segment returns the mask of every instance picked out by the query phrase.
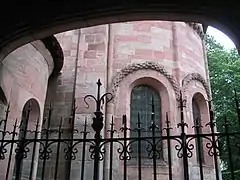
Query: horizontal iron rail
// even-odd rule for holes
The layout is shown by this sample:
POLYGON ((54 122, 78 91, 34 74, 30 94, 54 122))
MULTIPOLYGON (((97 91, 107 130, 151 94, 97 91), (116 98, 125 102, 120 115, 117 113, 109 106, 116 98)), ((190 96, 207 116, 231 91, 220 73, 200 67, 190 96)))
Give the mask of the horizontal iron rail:
MULTIPOLYGON (((186 134, 186 137, 189 138, 205 137, 218 136, 223 136, 223 137, 227 135, 230 136, 240 135, 240 132, 234 132, 230 133, 227 133, 229 134, 223 133, 216 133, 210 134, 212 133, 202 134, 198 134, 200 135, 194 134, 186 134)), ((137 137, 119 138, 103 138, 99 141, 110 141, 108 142, 115 141, 133 140, 137 139, 142 140, 147 139, 151 139, 154 137, 150 136, 146 136, 148 137, 137 137)), ((62 142, 69 141, 69 138, 57 139, 27 139, 27 138, 23 141, 28 142, 36 142, 34 141, 41 142, 49 141, 53 142, 54 141, 58 141, 62 142)), ((163 140, 172 139, 181 138, 181 135, 173 135, 171 136, 156 136, 153 138, 160 139, 165 139, 163 140)), ((95 141, 95 139, 93 138, 85 138, 87 139, 75 138, 77 139, 73 139, 73 141, 86 142, 95 141)), ((10 140, 5 139, 7 140, 0 140, 0 142, 8 142, 10 143, 19 142, 19 140, 10 140)))

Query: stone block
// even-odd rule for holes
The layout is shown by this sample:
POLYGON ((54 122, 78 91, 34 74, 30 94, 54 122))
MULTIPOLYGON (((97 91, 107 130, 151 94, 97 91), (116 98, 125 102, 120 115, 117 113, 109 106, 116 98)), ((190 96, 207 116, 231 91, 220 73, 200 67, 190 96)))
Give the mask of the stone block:
POLYGON ((79 46, 79 50, 82 51, 86 51, 88 47, 88 44, 86 43, 80 43, 79 46))
POLYGON ((134 33, 133 26, 133 24, 129 23, 122 23, 120 24, 114 24, 114 28, 113 28, 116 34, 119 35, 129 35, 134 33))
POLYGON ((137 24, 134 23, 133 27, 134 25, 134 31, 139 31, 150 32, 151 28, 151 24, 150 24, 146 22, 142 22, 144 23, 135 23, 137 24))
POLYGON ((66 50, 63 52, 65 57, 66 57, 70 56, 70 50, 66 50))
POLYGON ((65 96, 64 94, 65 98, 65 102, 72 102, 73 94, 73 92, 65 92, 65 96))
POLYGON ((104 42, 106 39, 106 34, 96 34, 94 38, 95 42, 97 43, 104 42))
POLYGON ((140 57, 144 57, 151 58, 153 57, 153 51, 152 50, 144 49, 135 49, 135 55, 140 57))
POLYGON ((64 102, 65 100, 65 93, 56 93, 55 96, 54 100, 57 102, 64 102))
POLYGON ((129 36, 125 35, 115 35, 114 37, 114 41, 117 42, 131 42, 138 41, 138 37, 133 35, 127 35, 129 36))
POLYGON ((146 43, 151 43, 151 36, 143 35, 138 35, 137 38, 138 43, 139 42, 146 43))
POLYGON ((95 40, 94 34, 88 34, 86 35, 85 36, 85 42, 88 43, 93 43, 95 40))
POLYGON ((88 58, 91 59, 96 58, 97 54, 97 51, 95 50, 87 50, 89 51, 85 51, 84 54, 84 58, 88 58))
POLYGON ((161 60, 165 59, 165 52, 161 51, 153 51, 154 57, 159 60, 161 61, 161 60))
POLYGON ((125 43, 118 43, 114 49, 114 54, 115 58, 117 56, 132 55, 136 52, 135 51, 134 47, 130 44, 123 42, 125 43))
POLYGON ((95 50, 104 51, 105 49, 105 43, 103 42, 99 43, 92 43, 88 45, 88 50, 95 50))
POLYGON ((70 52, 70 56, 72 57, 76 57, 77 51, 78 50, 71 49, 70 52))

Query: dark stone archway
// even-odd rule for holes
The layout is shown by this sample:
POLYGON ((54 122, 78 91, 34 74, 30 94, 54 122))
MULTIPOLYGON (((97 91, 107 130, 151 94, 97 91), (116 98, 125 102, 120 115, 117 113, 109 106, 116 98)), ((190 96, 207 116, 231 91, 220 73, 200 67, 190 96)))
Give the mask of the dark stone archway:
POLYGON ((204 3, 201 1, 185 1, 177 2, 169 0, 165 1, 152 0, 146 1, 135 1, 131 0, 125 1, 108 1, 104 0, 80 1, 61 1, 57 3, 46 1, 40 1, 36 4, 32 3, 27 5, 10 1, 5 1, 3 7, 7 10, 0 12, 1 27, 0 32, 0 59, 10 52, 18 47, 31 41, 38 40, 51 35, 68 30, 102 24, 109 23, 133 20, 168 20, 198 22, 209 24, 221 30, 229 36, 239 48, 240 38, 240 13, 237 2, 223 2, 225 3, 208 1, 204 3))

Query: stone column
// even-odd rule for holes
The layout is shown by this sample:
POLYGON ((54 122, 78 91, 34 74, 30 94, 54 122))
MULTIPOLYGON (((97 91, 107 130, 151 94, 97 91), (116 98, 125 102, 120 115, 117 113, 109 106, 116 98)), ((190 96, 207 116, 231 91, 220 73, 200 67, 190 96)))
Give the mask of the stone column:
POLYGON ((206 50, 205 41, 206 40, 202 39, 202 44, 203 54, 205 63, 205 67, 206 79, 209 87, 210 93, 210 97, 211 95, 210 80, 209 74, 208 63, 206 50))
MULTIPOLYGON (((173 44, 173 49, 175 64, 175 71, 176 75, 175 76, 179 84, 181 85, 181 80, 182 79, 181 74, 181 69, 178 45, 178 33, 179 29, 176 28, 178 27, 176 23, 177 22, 172 22, 172 26, 173 44)), ((176 151, 174 147, 176 147, 175 146, 174 142, 171 142, 173 151, 172 152, 172 172, 174 172, 174 175, 180 179, 183 178, 183 173, 181 168, 178 167, 183 167, 182 164, 182 159, 177 157, 176 151)), ((170 124, 175 129, 171 131, 171 135, 178 134, 179 134, 179 129, 175 127, 174 127, 179 120, 180 122, 180 109, 177 107, 171 108, 175 114, 176 120, 174 123, 172 118, 171 120, 170 118, 170 124)), ((178 103, 176 98, 176 104, 178 107, 178 103)), ((180 85, 180 90, 181 88, 181 86, 180 85)))
POLYGON ((172 22, 172 40, 173 52, 173 56, 175 63, 175 71, 176 75, 175 76, 179 84, 181 80, 181 78, 180 73, 181 75, 180 68, 181 70, 179 59, 178 44, 177 28, 177 27, 175 23, 176 22, 172 22))
MULTIPOLYGON (((110 92, 111 93, 112 91, 111 87, 112 87, 113 67, 113 56, 112 58, 113 52, 113 41, 114 35, 112 29, 112 24, 108 24, 110 25, 107 25, 107 59, 106 76, 106 80, 107 84, 106 85, 106 92, 110 92)), ((114 100, 113 100, 107 104, 105 108, 106 108, 105 113, 105 130, 104 128, 105 134, 105 138, 110 138, 110 133, 106 131, 111 130, 111 126, 112 118, 114 123, 114 100)), ((104 175, 104 179, 107 180, 109 179, 109 173, 110 165, 109 167, 110 153, 110 144, 108 143, 105 148, 106 148, 106 152, 104 162, 104 167, 103 171, 104 175)), ((113 160, 113 168, 114 168, 117 162, 113 160)), ((113 153, 113 157, 112 157, 113 159, 116 155, 115 151, 113 153)), ((113 174, 113 178, 115 178, 114 173, 113 174)))

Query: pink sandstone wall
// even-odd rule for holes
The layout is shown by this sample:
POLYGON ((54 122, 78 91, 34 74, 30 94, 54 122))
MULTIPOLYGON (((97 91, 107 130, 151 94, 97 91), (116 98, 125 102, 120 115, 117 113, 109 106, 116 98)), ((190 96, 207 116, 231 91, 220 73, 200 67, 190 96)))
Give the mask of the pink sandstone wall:
POLYGON ((191 27, 184 23, 180 22, 175 22, 175 30, 176 36, 175 34, 176 40, 176 46, 178 51, 178 55, 177 58, 179 62, 181 79, 183 79, 187 74, 191 73, 196 72, 200 74, 205 78, 206 78, 205 65, 204 57, 204 53, 202 45, 202 41, 200 37, 197 35, 196 31, 193 31, 191 27))
MULTIPOLYGON (((130 22, 92 27, 81 29, 80 36, 80 43, 78 51, 78 66, 76 88, 77 114, 92 113, 94 110, 94 104, 90 104, 90 108, 88 110, 83 102, 83 97, 88 94, 96 94, 96 82, 99 78, 103 84, 102 88, 104 92, 107 87, 115 77, 122 69, 132 64, 140 64, 148 62, 153 62, 163 66, 165 71, 181 86, 183 78, 192 72, 199 73, 202 77, 206 79, 205 64, 202 44, 202 40, 194 30, 189 26, 182 22, 141 21, 139 22, 130 22), (110 78, 110 83, 108 82, 110 78)), ((61 76, 60 74, 57 81, 56 97, 51 98, 67 107, 65 103, 71 99, 73 86, 74 67, 76 58, 77 48, 77 38, 78 30, 74 30, 55 35, 63 48, 65 61, 61 76)), ((107 91, 113 90, 108 87, 107 91)))
MULTIPOLYGON (((199 73, 206 80, 205 64, 202 44, 202 40, 194 30, 183 22, 142 21, 140 22, 130 22, 107 25, 103 25, 60 33, 55 35, 59 42, 64 52, 64 66, 59 76, 48 80, 53 67, 51 61, 46 61, 45 55, 38 52, 33 44, 28 44, 18 49, 9 55, 2 64, 0 78, 4 76, 0 81, 2 87, 8 100, 12 102, 12 109, 11 118, 20 117, 22 108, 25 102, 30 98, 34 98, 38 100, 42 115, 45 103, 45 110, 51 101, 54 105, 53 118, 51 128, 55 128, 59 125, 60 117, 64 117, 64 123, 65 127, 69 127, 69 120, 71 112, 71 103, 73 99, 73 95, 75 89, 76 106, 77 106, 76 115, 75 128, 82 130, 85 117, 87 117, 90 131, 91 131, 91 119, 95 110, 95 106, 94 101, 88 100, 90 107, 87 109, 83 99, 85 95, 89 94, 96 95, 96 81, 100 78, 102 85, 101 93, 114 91, 115 99, 111 102, 109 106, 103 108, 103 112, 106 113, 106 122, 108 124, 113 114, 115 118, 116 129, 121 126, 121 116, 126 113, 129 117, 129 100, 131 89, 137 84, 146 83, 155 84, 157 89, 161 95, 169 96, 162 99, 163 109, 163 114, 169 111, 171 123, 174 127, 179 120, 179 112, 176 101, 177 95, 176 91, 180 90, 182 85, 182 81, 190 72, 199 73), (76 90, 74 87, 74 73, 76 59, 77 64, 76 90), (122 71, 125 67, 130 67, 127 73, 122 71), (146 63, 150 63, 151 67, 146 68, 146 63), (77 47, 78 37, 80 41, 79 47, 77 47), (112 82, 117 82, 116 87, 112 82), (116 77, 121 78, 116 81, 116 77)), ((200 85, 193 88, 186 87, 192 93, 185 92, 184 96, 190 101, 193 95, 198 92, 202 93, 204 97, 207 97, 206 89, 200 85)), ((174 163, 174 179, 181 179, 182 172, 181 159, 176 158, 174 153, 173 161, 174 163)), ((81 160, 81 156, 78 156, 76 160, 72 163, 71 179, 79 179, 80 174, 79 167, 81 160)), ((114 176, 122 178, 122 166, 118 159, 116 153, 114 159, 114 176)), ((85 170, 85 179, 92 177, 92 169, 93 165, 88 153, 85 170)), ((59 178, 63 180, 66 168, 66 162, 63 160, 60 164, 59 178)), ((143 167, 144 175, 144 179, 149 178, 152 172, 152 168, 143 167)), ((158 168, 160 177, 164 179, 168 177, 164 169, 168 167, 164 164, 164 168, 158 168)), ((187 108, 185 114, 187 122, 191 123, 191 108, 187 108)), ((129 178, 136 179, 134 167, 129 167, 129 178)), ((48 179, 51 179, 51 171, 54 169, 52 164, 48 164, 48 179)), ((197 178, 196 173, 191 174, 191 179, 197 178)), ((191 83, 199 83, 199 80, 191 80, 191 83)), ((108 173, 108 167, 105 167, 104 173, 108 173)), ((178 129, 174 129, 173 133, 179 133, 178 129)), ((197 166, 194 158, 191 162, 197 166)), ((102 162, 100 167, 103 168, 102 162)))
MULTIPOLYGON (((48 88, 46 106, 51 102, 54 104, 53 117, 54 121, 51 122, 51 128, 54 129, 59 125, 61 117, 63 116, 65 128, 69 128, 70 125, 69 120, 71 112, 72 100, 75 98, 77 107, 76 114, 75 128, 82 130, 83 120, 85 117, 91 115, 95 110, 95 105, 93 101, 88 101, 90 106, 88 110, 82 98, 88 94, 96 94, 96 83, 99 77, 103 84, 102 93, 105 92, 106 71, 107 32, 106 25, 77 30, 75 30, 57 34, 55 36, 63 49, 64 57, 64 65, 62 69, 61 74, 57 77, 49 80, 48 88), (73 96, 75 69, 76 59, 77 63, 76 92, 74 98, 73 96), (78 48, 78 38, 80 43, 78 48)), ((67 163, 63 157, 59 163, 59 170, 58 178, 66 179, 64 175, 67 169, 67 163)), ((77 160, 72 162, 71 179, 79 179, 79 161, 77 160)), ((46 165, 49 167, 46 173, 46 178, 53 179, 51 171, 52 169, 54 172, 54 163, 46 165)), ((86 171, 86 177, 91 176, 91 172, 92 164, 85 167, 86 171)), ((89 123, 91 123, 91 119, 89 119, 89 123)), ((66 134, 63 136, 67 136, 70 134, 66 134)))
POLYGON ((138 22, 132 22, 113 24, 112 29, 114 33, 114 37, 113 42, 114 40, 113 49, 114 47, 113 56, 114 60, 113 61, 113 68, 114 74, 127 65, 131 63, 140 63, 148 61, 154 61, 163 64, 167 69, 171 70, 175 68, 174 65, 173 39, 172 30, 172 22, 148 21, 140 21, 138 22))
POLYGON ((105 85, 106 67, 106 58, 107 39, 106 35, 107 31, 105 25, 101 26, 93 27, 89 28, 81 29, 80 34, 80 43, 78 51, 78 58, 76 56, 77 54, 77 45, 79 30, 75 30, 57 34, 55 36, 59 42, 63 50, 64 54, 64 65, 60 75, 54 80, 49 83, 50 89, 56 89, 54 90, 48 90, 53 92, 48 94, 48 102, 53 101, 53 103, 56 107, 56 118, 60 119, 61 116, 66 117, 70 116, 70 105, 72 100, 72 96, 74 83, 74 75, 76 58, 78 59, 78 62, 76 82, 76 96, 75 94, 77 109, 77 114, 88 113, 94 111, 94 104, 91 104, 89 109, 84 108, 87 107, 83 103, 83 99, 85 95, 90 94, 96 94, 96 83, 99 77, 103 85, 103 90, 105 85))
POLYGON ((48 112, 46 108, 49 107, 50 103, 52 103, 54 108, 52 116, 53 120, 54 119, 51 123, 51 127, 54 128, 58 128, 61 118, 61 116, 64 120, 64 125, 69 125, 69 119, 71 112, 71 107, 73 96, 74 72, 76 56, 77 42, 78 34, 77 30, 73 30, 75 31, 69 31, 64 33, 56 34, 55 36, 63 50, 64 56, 64 64, 60 74, 56 77, 50 78, 48 84, 48 88, 46 102, 45 111, 46 115, 48 112))
POLYGON ((46 95, 48 78, 51 73, 53 69, 53 61, 49 52, 45 49, 43 44, 39 41, 35 41, 34 43, 28 44, 17 49, 8 55, 3 61, 1 65, 0 76, 0 83, 2 88, 11 107, 10 118, 14 119, 18 118, 20 122, 21 117, 22 109, 24 105, 29 99, 34 98, 37 100, 40 105, 42 115, 46 95))
MULTIPOLYGON (((75 97, 77 106, 75 128, 81 130, 86 115, 88 122, 90 132, 91 119, 95 110, 95 105, 93 101, 89 100, 90 107, 87 109, 83 99, 85 95, 89 94, 96 95, 96 82, 99 78, 103 84, 101 93, 114 91, 115 98, 113 102, 102 111, 106 113, 106 120, 108 123, 114 114, 116 128, 121 127, 121 116, 124 114, 129 114, 129 100, 131 89, 137 81, 140 84, 145 82, 161 84, 167 88, 163 92, 159 89, 160 96, 166 90, 169 96, 165 101, 163 97, 164 110, 163 115, 166 111, 170 113, 171 122, 174 127, 179 121, 179 113, 176 100, 177 96, 175 91, 182 89, 182 81, 189 73, 198 73, 206 81, 205 61, 204 52, 202 45, 202 40, 198 34, 188 25, 182 22, 139 21, 141 22, 129 22, 98 26, 81 29, 79 49, 77 51, 77 38, 78 30, 70 31, 58 34, 56 36, 64 51, 65 64, 59 79, 57 86, 57 97, 59 104, 56 106, 64 108, 57 114, 65 113, 65 109, 69 107, 67 103, 71 95, 73 84, 74 64, 77 52, 78 51, 78 66, 75 97), (117 86, 111 83, 118 77, 122 70, 128 66, 132 66, 131 72, 118 81, 117 86), (160 70, 146 68, 142 70, 139 66, 143 67, 147 62, 152 63, 154 67, 164 67, 160 70), (175 84, 169 81, 169 77, 172 79, 175 84), (165 71, 165 76, 160 72, 165 71), (148 80, 153 79, 153 81, 148 80)), ((198 79, 192 79, 184 94, 189 103, 194 94, 198 92, 207 98, 207 92, 198 79), (200 84, 192 89, 191 83, 200 84)), ((175 179, 179 179, 182 174, 181 159, 174 157, 175 179)), ((80 174, 76 166, 81 160, 80 156, 72 166, 72 179, 78 179, 80 174)), ((191 163, 196 167, 191 170, 196 173, 191 174, 192 179, 197 178, 197 170, 196 157, 191 158, 191 163)), ((192 123, 191 108, 187 107, 185 113, 186 122, 192 123)), ((114 171, 116 176, 122 176, 121 165, 117 163, 118 161, 116 156, 116 166, 114 171)), ((92 160, 88 159, 86 170, 86 178, 91 175, 92 160)), ((206 172, 211 172, 211 167, 212 160, 208 159, 206 166, 206 172)), ((158 175, 164 178, 168 177, 164 171, 158 175)), ((145 175, 151 172, 148 168, 144 168, 145 175)), ((129 168, 129 174, 134 173, 134 168, 129 168)), ((179 133, 178 129, 174 129, 173 133, 179 133)), ((105 173, 108 173, 108 167, 105 167, 105 173)), ((208 118, 208 112, 204 112, 205 116, 208 118)), ((162 117, 163 121, 166 118, 162 117)))
MULTIPOLYGON (((8 102, 10 102, 10 111, 8 120, 7 125, 7 130, 12 131, 14 122, 17 118, 19 127, 21 121, 22 111, 24 106, 27 101, 31 99, 35 99, 39 106, 40 110, 39 114, 37 115, 40 119, 40 125, 42 120, 47 87, 48 79, 53 69, 53 60, 50 54, 41 41, 36 41, 25 45, 17 49, 11 53, 2 61, 0 69, 0 85, 4 92, 6 96, 8 102)), ((6 157, 6 161, 1 161, 0 165, 1 169, 0 179, 4 179, 7 159, 6 157)), ((28 125, 28 129, 35 130, 35 124, 38 119, 35 119, 30 121, 28 125)), ((23 173, 29 173, 29 168, 25 168, 23 173)), ((14 160, 12 159, 11 169, 13 169, 14 160)), ((11 137, 6 136, 7 139, 11 137)), ((8 154, 5 155, 8 156, 8 154)))

